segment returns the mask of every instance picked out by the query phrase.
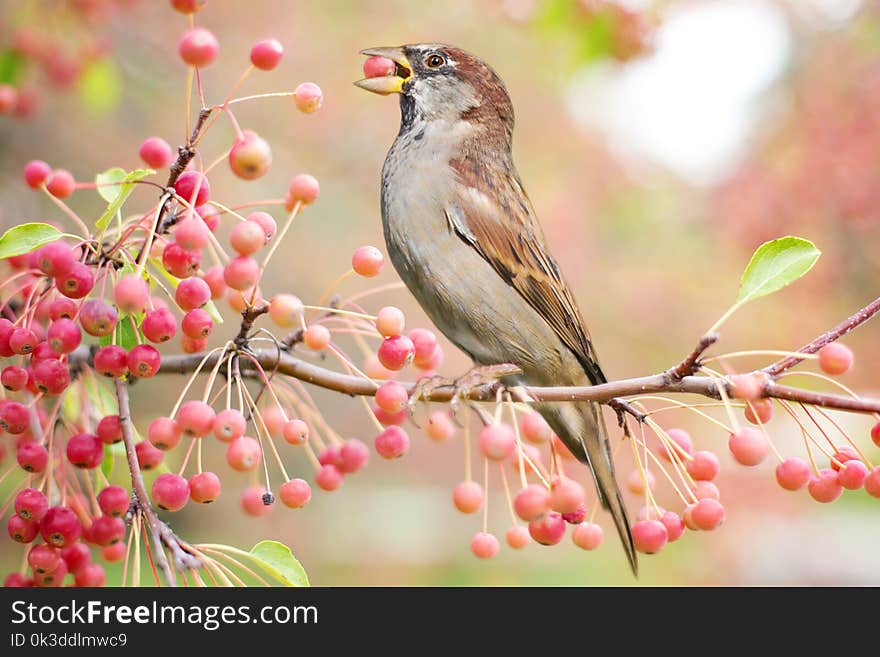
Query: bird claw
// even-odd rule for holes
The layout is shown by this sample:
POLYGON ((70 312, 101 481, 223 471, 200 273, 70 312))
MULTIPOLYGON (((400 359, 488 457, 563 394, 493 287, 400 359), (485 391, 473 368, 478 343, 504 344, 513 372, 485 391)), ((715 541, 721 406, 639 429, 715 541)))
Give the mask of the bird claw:
POLYGON ((440 388, 454 385, 454 380, 438 375, 425 376, 418 379, 407 401, 407 407, 409 419, 416 427, 421 428, 414 418, 416 405, 421 401, 428 401, 434 391, 440 388))
POLYGON ((498 380, 504 377, 520 373, 521 369, 515 365, 507 363, 481 366, 476 366, 454 381, 453 386, 453 393, 450 403, 452 418, 458 425, 462 426, 457 417, 458 410, 462 401, 467 400, 474 389, 489 384, 495 384, 497 392, 502 393, 507 390, 506 386, 498 380))

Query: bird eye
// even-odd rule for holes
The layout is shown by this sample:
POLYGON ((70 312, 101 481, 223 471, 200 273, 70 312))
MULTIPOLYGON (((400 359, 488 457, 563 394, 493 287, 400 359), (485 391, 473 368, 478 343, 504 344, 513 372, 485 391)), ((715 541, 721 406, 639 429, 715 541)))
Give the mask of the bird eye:
POLYGON ((425 64, 430 68, 437 69, 444 65, 446 62, 445 58, 438 54, 434 53, 429 55, 425 59, 425 64))

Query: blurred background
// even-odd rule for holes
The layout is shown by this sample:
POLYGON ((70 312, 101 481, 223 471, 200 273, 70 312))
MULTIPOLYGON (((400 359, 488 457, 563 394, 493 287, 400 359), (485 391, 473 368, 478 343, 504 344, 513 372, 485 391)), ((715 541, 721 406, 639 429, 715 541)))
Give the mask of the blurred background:
MULTIPOLYGON (((350 84, 361 76, 360 48, 424 41, 453 43, 491 62, 507 84, 517 112, 515 161, 557 257, 580 302, 609 378, 655 373, 680 360, 736 296, 740 273, 756 245, 790 233, 813 240, 824 253, 815 269, 799 283, 738 313, 724 328, 721 349, 794 349, 876 297, 880 254, 880 7, 862 0, 518 0, 352 1, 211 0, 195 19, 218 35, 221 59, 202 74, 208 102, 219 102, 245 67, 251 43, 269 36, 282 40, 287 52, 278 70, 251 76, 242 93, 291 90, 302 81, 315 81, 324 89, 324 109, 313 115, 300 115, 288 97, 241 104, 235 113, 243 128, 256 128, 272 145, 275 160, 269 175, 249 184, 220 169, 211 179, 215 198, 228 205, 282 195, 291 176, 305 170, 321 180, 322 197, 297 220, 263 287, 264 294, 290 290, 309 302, 348 267, 352 250, 363 244, 382 245, 378 197, 378 172, 399 124, 396 99, 367 95, 350 84)), ((22 163, 37 157, 87 180, 110 166, 137 167, 137 145, 150 134, 183 143, 185 70, 175 51, 187 21, 162 1, 1 1, 0 79, 19 88, 19 104, 0 117, 0 209, 3 229, 26 220, 62 220, 54 205, 21 183, 22 163), (20 53, 35 41, 55 48, 46 65, 29 63, 20 53)), ((566 541, 554 548, 507 549, 489 562, 477 561, 467 546, 481 519, 456 513, 450 501, 451 487, 463 477, 462 442, 434 445, 412 426, 413 448, 403 461, 383 462, 373 455, 370 466, 333 495, 318 493, 303 511, 276 508, 266 518, 250 519, 239 510, 237 491, 250 480, 226 468, 219 444, 205 458, 223 474, 224 494, 213 506, 188 508, 171 518, 174 528, 192 542, 223 542, 245 548, 265 537, 287 542, 318 585, 634 585, 609 522, 603 547, 587 554, 566 541)), ((878 500, 852 492, 830 507, 777 487, 770 463, 751 471, 734 466, 721 431, 683 414, 667 413, 661 423, 689 428, 699 448, 716 450, 722 460, 721 488, 728 519, 720 531, 687 535, 656 556, 643 558, 639 585, 880 584, 878 500)), ((857 353, 856 366, 842 382, 877 396, 878 326, 870 324, 845 340, 857 353)), ((370 440, 374 432, 359 402, 318 391, 316 397, 339 434, 370 440)), ((135 416, 141 427, 170 408, 179 387, 166 377, 137 387, 135 416)), ((372 297, 372 309, 391 302, 407 311, 409 327, 427 322, 404 289, 372 297)), ((202 144, 203 158, 209 163, 232 143, 232 127, 221 119, 202 144)), ((783 452, 800 454, 795 426, 779 413, 768 427, 783 452)), ((488 526, 501 537, 510 521, 494 487, 488 526)), ((70 202, 86 218, 103 209, 98 194, 83 191, 70 202)), ((835 416, 869 449, 869 418, 835 416)), ((398 280, 389 266, 377 280, 345 282, 345 294, 398 280)), ((469 364, 447 344, 443 374, 460 375, 469 364)), ((287 448, 291 471, 310 479, 308 464, 287 448)), ((0 562, 15 567, 21 552, 3 541, 0 562)), ((127 205, 132 211, 154 201, 151 191, 137 191, 127 205)))

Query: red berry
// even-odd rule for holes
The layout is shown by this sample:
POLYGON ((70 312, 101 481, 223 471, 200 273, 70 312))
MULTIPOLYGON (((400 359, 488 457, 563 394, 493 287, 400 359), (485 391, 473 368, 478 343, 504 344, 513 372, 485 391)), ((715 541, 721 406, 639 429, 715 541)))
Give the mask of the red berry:
POLYGON ((705 450, 701 450, 692 453, 692 460, 685 460, 686 467, 687 471, 693 479, 711 481, 718 475, 720 468, 720 464, 718 458, 713 452, 705 450))
POLYGON ((102 463, 104 456, 104 445, 100 439, 95 435, 86 433, 81 433, 73 435, 69 438, 66 450, 67 457, 71 464, 77 467, 88 469, 94 468, 102 463))
POLYGON ((311 487, 307 482, 302 479, 293 479, 282 484, 279 490, 279 496, 283 504, 291 508, 300 508, 306 505, 310 501, 311 495, 311 487))
POLYGON ((174 154, 172 148, 163 138, 153 136, 146 139, 141 145, 139 150, 139 154, 144 163, 151 168, 158 169, 168 167, 174 159, 174 154))
POLYGON ((36 347, 40 341, 34 331, 26 328, 15 328, 12 332, 9 338, 9 345, 15 354, 25 355, 30 354, 36 347))
POLYGON ((193 277, 184 280, 180 282, 175 292, 175 300, 181 309, 185 311, 189 311, 204 306, 211 298, 210 288, 206 282, 200 278, 193 277))
POLYGON ((309 426, 303 421, 299 419, 291 419, 283 424, 282 429, 282 435, 286 442, 293 445, 303 445, 308 441, 309 433, 309 426))
POLYGON ((318 487, 325 491, 330 492, 336 490, 343 484, 344 476, 335 465, 330 464, 321 466, 315 476, 315 482, 318 487))
POLYGON ((552 509, 560 513, 568 513, 576 511, 580 505, 584 503, 585 492, 582 486, 576 481, 564 476, 559 476, 554 478, 551 484, 550 497, 550 504, 552 509))
POLYGON ((57 320, 63 317, 70 319, 74 319, 79 309, 78 305, 73 301, 65 297, 61 297, 51 302, 49 309, 51 321, 57 320))
POLYGON ((777 466, 775 472, 777 483, 784 489, 790 491, 795 491, 800 489, 807 485, 811 477, 811 472, 809 464, 803 459, 796 457, 787 458, 777 466))
POLYGON ((250 52, 250 58, 251 62, 256 68, 266 71, 274 69, 280 61, 284 52, 282 44, 276 39, 269 38, 259 41, 253 46, 250 52))
POLYGON ((79 299, 84 297, 92 290, 94 283, 94 277, 91 269, 82 263, 75 262, 71 270, 62 276, 55 277, 55 284, 60 293, 66 297, 73 299, 79 299))
POLYGON ((772 419, 773 409, 773 403, 771 399, 765 398, 749 401, 744 412, 745 419, 749 422, 756 425, 765 424, 772 419))
POLYGON ((33 580, 19 573, 10 573, 5 579, 3 585, 6 588, 26 588, 34 586, 33 580))
POLYGON ((594 550, 600 546, 604 537, 604 533, 600 525, 589 522, 582 522, 574 527, 572 531, 572 539, 575 545, 584 550, 594 550))
POLYGON ((500 423, 486 425, 480 431, 478 437, 478 441, 481 452, 487 458, 494 461, 501 461, 509 457, 513 452, 516 446, 516 438, 513 429, 507 424, 500 423))
POLYGON ((543 545, 554 545, 559 543, 562 539, 565 533, 566 524, 560 513, 552 511, 544 515, 529 522, 528 526, 531 537, 537 542, 543 545))
POLYGON ((455 506, 461 513, 470 514, 476 512, 482 508, 484 497, 483 489, 481 485, 473 481, 464 481, 456 485, 453 490, 453 502, 455 506))
POLYGON ((45 542, 56 547, 63 548, 75 542, 82 533, 82 527, 74 511, 67 507, 56 506, 49 509, 40 524, 40 532, 45 542))
POLYGON ((248 256, 255 253, 266 244, 266 235, 261 225, 254 221, 237 222, 233 227, 230 233, 230 244, 241 256, 248 256))
POLYGON ((430 330, 419 328, 414 328, 407 335, 413 343, 414 347, 414 364, 421 369, 431 369, 426 367, 430 362, 438 347, 436 335, 430 330))
POLYGON ((207 177, 197 171, 189 170, 183 172, 178 178, 174 185, 175 192, 182 198, 194 207, 200 206, 208 202, 210 195, 210 185, 207 177))
POLYGON ((64 579, 68 573, 66 563, 61 561, 52 572, 34 575, 34 584, 39 587, 43 588, 54 587, 59 587, 63 585, 64 579))
POLYGON ((224 268, 224 282, 231 288, 235 290, 246 290, 255 286, 260 276, 259 266, 254 258, 243 256, 239 256, 231 260, 224 268))
POLYGON ((376 391, 375 397, 377 406, 388 413, 394 414, 406 409, 409 396, 405 387, 397 382, 391 381, 385 381, 376 391))
POLYGON ((880 447, 880 420, 871 429, 870 433, 872 440, 877 447, 880 447))
POLYGON ((378 248, 371 246, 363 246, 356 249, 352 257, 352 269, 361 276, 368 278, 377 276, 381 271, 384 265, 384 257, 378 248))
POLYGON ((129 314, 138 314, 143 313, 149 300, 149 285, 141 276, 134 274, 130 274, 120 277, 117 281, 114 290, 114 301, 116 306, 122 313, 129 314))
POLYGON ((17 454, 17 461, 20 467, 26 471, 32 473, 39 473, 44 471, 48 462, 49 455, 45 447, 35 441, 28 441, 18 447, 17 454))
POLYGON ((522 549, 532 541, 527 528, 522 526, 513 526, 508 529, 505 536, 508 546, 514 549, 522 549))
POLYGON ((858 460, 848 460, 843 468, 839 470, 837 478, 840 485, 849 490, 856 490, 862 487, 870 472, 867 466, 862 462, 858 460))
POLYGON ((61 549, 61 557, 67 565, 68 571, 75 574, 90 563, 91 557, 90 551, 87 545, 81 542, 76 542, 61 549))
POLYGON ((412 341, 406 336, 398 335, 384 339, 378 350, 377 355, 380 362, 383 366, 390 370, 396 371, 402 369, 411 363, 414 355, 414 347, 412 341))
POLYGON ((841 464, 851 460, 861 460, 861 457, 855 449, 849 446, 843 446, 834 454, 830 464, 831 468, 837 471, 841 469, 841 464))
POLYGON ((156 308, 145 315, 142 321, 141 328, 146 338, 152 342, 157 343, 165 342, 173 338, 177 330, 177 322, 173 313, 166 308, 156 308))
POLYGON ((61 551, 53 546, 45 545, 36 545, 28 553, 27 557, 28 563, 35 573, 40 574, 46 574, 55 570, 61 561, 61 551))
POLYGON ((8 432, 15 435, 23 433, 28 427, 30 419, 28 410, 25 406, 18 402, 5 400, 0 403, 0 428, 4 429, 8 432))
POLYGON ((835 376, 844 374, 852 367, 854 360, 854 354, 850 348, 837 342, 832 342, 821 348, 818 353, 820 368, 827 374, 835 376))
POLYGON ((384 77, 393 74, 396 69, 396 65, 393 60, 379 56, 371 56, 366 59, 363 64, 363 71, 366 78, 384 77))
POLYGON ((46 359, 38 362, 32 367, 33 381, 36 388, 39 392, 48 395, 57 395, 64 391, 67 387, 70 381, 70 373, 68 367, 56 359, 46 359))
POLYGON ((221 492, 221 483, 219 477, 213 472, 204 471, 190 477, 189 482, 189 491, 190 499, 197 503, 212 503, 218 498, 221 492))
POLYGON ((177 278, 187 278, 193 275, 198 271, 202 257, 198 251, 188 251, 182 248, 179 244, 173 242, 166 245, 162 252, 162 259, 163 265, 167 271, 177 278))
POLYGON ((868 474, 863 483, 866 492, 873 497, 880 498, 880 466, 875 466, 868 474))
POLYGON ((262 455, 262 451, 258 441, 251 437, 247 436, 242 436, 229 443, 226 453, 226 458, 227 462, 234 470, 241 471, 246 471, 254 469, 259 465, 262 455))
POLYGON ((41 160, 31 160, 25 166, 23 172, 25 182, 30 188, 35 189, 39 188, 48 178, 51 173, 51 167, 45 162, 41 160))
POLYGON ((6 390, 15 391, 19 391, 23 389, 27 383, 28 377, 27 371, 21 367, 13 366, 6 366, 0 375, 0 381, 6 390))
POLYGON ((184 34, 179 43, 178 50, 180 56, 187 65, 197 67, 206 67, 215 61, 219 53, 219 44, 215 36, 208 29, 197 27, 189 30, 184 34))
POLYGON ((42 492, 32 488, 26 488, 19 491, 15 498, 14 505, 15 513, 19 515, 22 519, 38 522, 44 517, 49 507, 48 500, 42 492))
POLYGON ((112 517, 122 517, 128 512, 130 505, 130 495, 128 491, 120 486, 110 485, 101 490, 97 496, 97 501, 102 512, 106 515, 112 517))
POLYGON ((712 530, 719 526, 725 520, 725 511, 723 506, 718 500, 710 498, 703 498, 696 503, 691 510, 691 517, 694 524, 701 530, 712 530))
POLYGON ((47 333, 47 340, 52 350, 59 354, 66 354, 71 352, 79 346, 82 337, 78 326, 72 320, 65 318, 61 318, 52 322, 47 333))
POLYGON ((766 458, 770 451, 770 446, 768 440, 760 430, 744 427, 730 434, 728 446, 735 459, 742 465, 753 466, 760 464, 766 458))
POLYGON ((104 585, 106 577, 104 569, 100 564, 94 563, 88 563, 79 571, 74 576, 74 582, 77 587, 100 587, 104 585))
POLYGON ((171 473, 165 473, 158 476, 152 485, 151 494, 153 500, 160 508, 170 511, 177 511, 184 507, 189 499, 190 495, 189 483, 182 476, 171 473))
POLYGON ((115 345, 108 345, 98 349, 95 353, 93 361, 95 369, 98 373, 104 376, 115 377, 121 377, 127 372, 128 362, 128 355, 123 347, 115 345))
POLYGON ((247 221, 255 222, 262 227, 265 237, 265 242, 267 243, 271 241, 277 232, 277 224, 271 215, 262 211, 257 211, 249 214, 246 216, 247 221))
POLYGON ((693 446, 693 442, 688 432, 682 429, 674 428, 666 430, 667 436, 677 447, 671 445, 668 450, 666 443, 662 442, 658 450, 658 454, 667 461, 673 462, 674 457, 670 455, 669 449, 675 451, 675 457, 680 461, 685 461, 681 453, 692 454, 694 450, 693 446))
POLYGON ((201 10, 208 0, 170 0, 171 6, 180 13, 187 14, 193 14, 201 10))
POLYGON ((318 197, 320 193, 320 186, 318 180, 314 177, 308 174, 298 174, 290 181, 286 203, 292 211, 294 204, 299 203, 305 206, 313 203, 318 197))
POLYGON ((149 378, 156 374, 160 367, 161 358, 159 353, 154 347, 144 344, 134 346, 129 352, 127 359, 127 366, 130 373, 134 376, 140 378, 149 378))
POLYGON ((470 544, 472 553, 477 557, 481 559, 488 559, 493 557, 498 553, 500 546, 498 539, 492 534, 484 532, 480 532, 475 535, 470 544))
POLYGON ((50 174, 45 183, 47 189, 51 195, 63 200, 68 197, 74 192, 76 184, 74 177, 69 171, 62 169, 56 169, 50 174))
POLYGON ((68 245, 61 241, 56 241, 45 245, 36 250, 32 255, 35 266, 46 275, 51 277, 62 276, 70 271, 76 262, 73 250, 68 245))
POLYGON ((88 536, 89 542, 102 547, 105 547, 122 541, 125 535, 125 524, 122 518, 104 515, 94 519, 93 524, 89 527, 88 536))
POLYGON ((81 325, 84 331, 90 335, 98 337, 106 336, 111 334, 116 326, 118 321, 118 314, 115 308, 98 299, 89 299, 82 304, 79 319, 81 325))
POLYGON ((177 422, 184 434, 191 437, 201 438, 210 433, 213 427, 216 416, 214 409, 207 403, 197 400, 191 400, 182 404, 179 410, 177 422))
POLYGON ((374 444, 377 452, 382 458, 389 459, 394 459, 402 457, 408 451, 410 442, 407 434, 404 430, 397 426, 389 426, 376 436, 374 444))
POLYGON ((637 551, 648 554, 653 554, 659 552, 666 544, 668 540, 668 534, 665 525, 661 522, 657 520, 646 520, 637 522, 632 526, 631 531, 634 545, 637 551))
POLYGON ((210 238, 210 229, 201 217, 188 211, 186 215, 175 227, 174 234, 175 242, 183 249, 187 251, 198 251, 206 246, 210 238))
POLYGON ((243 436, 246 430, 246 421, 242 413, 235 409, 230 408, 222 410, 216 414, 212 428, 215 436, 223 442, 230 442, 243 436))
POLYGON ((517 516, 521 519, 527 522, 540 517, 550 510, 550 492, 545 486, 537 484, 531 484, 520 490, 515 496, 513 504, 517 516))
POLYGON ((730 384, 731 396, 736 399, 743 400, 757 400, 762 396, 766 380, 766 376, 762 374, 742 374, 730 376, 730 384))
POLYGON ((355 439, 348 439, 339 449, 339 454, 336 464, 342 473, 347 474, 353 473, 363 468, 367 463, 369 456, 369 449, 366 444, 359 440, 355 439))
POLYGON ((294 100, 297 107, 303 113, 310 114, 318 111, 321 107, 323 103, 323 94, 321 89, 318 85, 311 82, 304 82, 296 87, 294 93, 294 100))
POLYGON ((151 470, 157 467, 162 461, 164 456, 163 452, 155 447, 148 441, 141 441, 135 445, 136 454, 139 465, 142 470, 151 470))
POLYGON ((40 529, 40 524, 34 521, 26 520, 18 515, 11 515, 7 523, 7 531, 10 538, 15 541, 21 543, 29 543, 35 539, 40 529))
POLYGON ((843 491, 843 486, 838 482, 837 473, 830 467, 825 469, 820 469, 818 475, 812 475, 808 485, 808 490, 813 499, 821 503, 829 503, 834 501, 842 495, 843 491))
POLYGON ((242 507, 246 514, 256 517, 262 516, 268 514, 272 509, 274 505, 274 498, 263 486, 251 486, 242 491, 241 501, 242 507))
POLYGON ((211 295, 213 299, 221 298, 225 293, 227 288, 224 279, 224 268, 220 265, 215 265, 204 272, 203 278, 211 290, 211 295))
POLYGON ((666 527, 668 540, 670 543, 679 539, 684 531, 685 525, 681 517, 677 514, 671 511, 666 511, 660 518, 660 522, 666 527))
POLYGON ((234 174, 245 180, 254 180, 263 176, 267 173, 272 162, 272 152, 268 143, 253 131, 244 130, 241 139, 236 140, 229 152, 228 159, 230 167, 234 174))

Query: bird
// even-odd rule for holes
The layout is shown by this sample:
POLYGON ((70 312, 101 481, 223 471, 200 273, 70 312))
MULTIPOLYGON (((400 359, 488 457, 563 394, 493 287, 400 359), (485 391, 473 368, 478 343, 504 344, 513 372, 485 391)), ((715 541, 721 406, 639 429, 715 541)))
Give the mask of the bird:
MULTIPOLYGON (((381 95, 400 94, 400 130, 385 159, 381 177, 381 212, 386 248, 395 270, 439 331, 479 366, 514 364, 520 373, 503 378, 505 385, 594 385, 606 382, 589 333, 573 295, 549 249, 533 207, 518 174, 512 156, 514 108, 503 80, 485 61, 460 48, 443 44, 424 43, 364 49, 360 54, 392 60, 395 68, 386 76, 370 77, 354 82, 358 87, 381 95)), ((590 468, 601 505, 611 514, 632 571, 637 575, 637 558, 627 511, 616 479, 607 428, 598 403, 580 402, 538 402, 534 406, 576 458, 590 468)))

